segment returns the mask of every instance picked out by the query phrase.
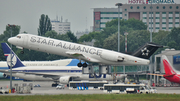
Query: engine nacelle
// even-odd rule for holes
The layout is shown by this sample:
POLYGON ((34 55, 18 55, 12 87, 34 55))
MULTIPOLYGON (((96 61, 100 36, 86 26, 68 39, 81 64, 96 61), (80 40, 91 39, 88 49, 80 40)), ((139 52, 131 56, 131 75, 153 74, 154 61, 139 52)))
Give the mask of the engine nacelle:
POLYGON ((71 77, 69 76, 64 76, 66 77, 61 77, 59 78, 59 82, 62 84, 68 84, 70 80, 71 77))
POLYGON ((109 51, 111 52, 108 51, 103 51, 100 56, 102 58, 110 61, 121 62, 124 60, 124 57, 120 56, 117 56, 119 55, 114 52, 109 51))
POLYGON ((7 76, 4 72, 3 74, 3 77, 6 78, 7 78, 7 76))

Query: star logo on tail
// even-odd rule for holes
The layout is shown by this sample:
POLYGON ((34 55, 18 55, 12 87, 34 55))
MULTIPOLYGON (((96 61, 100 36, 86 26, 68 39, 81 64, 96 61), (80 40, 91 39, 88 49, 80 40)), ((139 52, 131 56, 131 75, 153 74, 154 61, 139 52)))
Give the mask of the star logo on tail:
POLYGON ((148 56, 150 51, 146 48, 148 47, 145 47, 145 48, 141 50, 143 56, 148 56))

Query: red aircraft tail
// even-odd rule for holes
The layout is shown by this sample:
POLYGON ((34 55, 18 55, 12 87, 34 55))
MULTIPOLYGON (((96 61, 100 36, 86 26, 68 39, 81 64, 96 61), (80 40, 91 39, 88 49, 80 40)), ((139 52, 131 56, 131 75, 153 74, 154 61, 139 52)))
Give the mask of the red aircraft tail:
POLYGON ((172 76, 176 74, 176 73, 173 68, 171 64, 165 55, 162 56, 162 61, 164 66, 165 74, 164 76, 168 76, 166 77, 171 76, 172 76))

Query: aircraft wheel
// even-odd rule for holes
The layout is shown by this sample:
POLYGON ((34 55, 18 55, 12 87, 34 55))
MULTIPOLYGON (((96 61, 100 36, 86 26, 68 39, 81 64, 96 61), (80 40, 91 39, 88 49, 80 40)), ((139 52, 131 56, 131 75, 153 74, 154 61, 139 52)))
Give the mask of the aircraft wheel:
POLYGON ((85 67, 87 67, 87 63, 83 63, 83 67, 87 68, 85 67))
POLYGON ((78 63, 77 65, 78 67, 82 67, 82 63, 78 63))

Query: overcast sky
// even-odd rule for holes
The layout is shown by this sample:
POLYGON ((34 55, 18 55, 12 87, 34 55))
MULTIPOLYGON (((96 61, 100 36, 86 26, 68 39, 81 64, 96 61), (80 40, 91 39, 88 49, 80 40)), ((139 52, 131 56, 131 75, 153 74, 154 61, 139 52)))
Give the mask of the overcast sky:
MULTIPOLYGON (((57 14, 59 17, 63 16, 63 20, 64 22, 67 18, 70 23, 71 21, 71 31, 74 32, 81 31, 85 31, 86 27, 89 31, 90 30, 90 26, 93 26, 93 9, 91 8, 105 8, 103 7, 111 8, 115 8, 115 3, 121 2, 123 4, 128 2, 128 0, 0 0, 0 34, 2 34, 7 24, 11 24, 20 25, 21 27, 20 33, 21 32, 25 31, 32 34, 37 34, 37 29, 39 25, 39 21, 41 14, 43 14, 48 15, 51 20, 56 19, 57 14), (87 17, 87 22, 86 20, 87 17)), ((180 0, 173 0, 177 3, 180 3, 180 0)))

